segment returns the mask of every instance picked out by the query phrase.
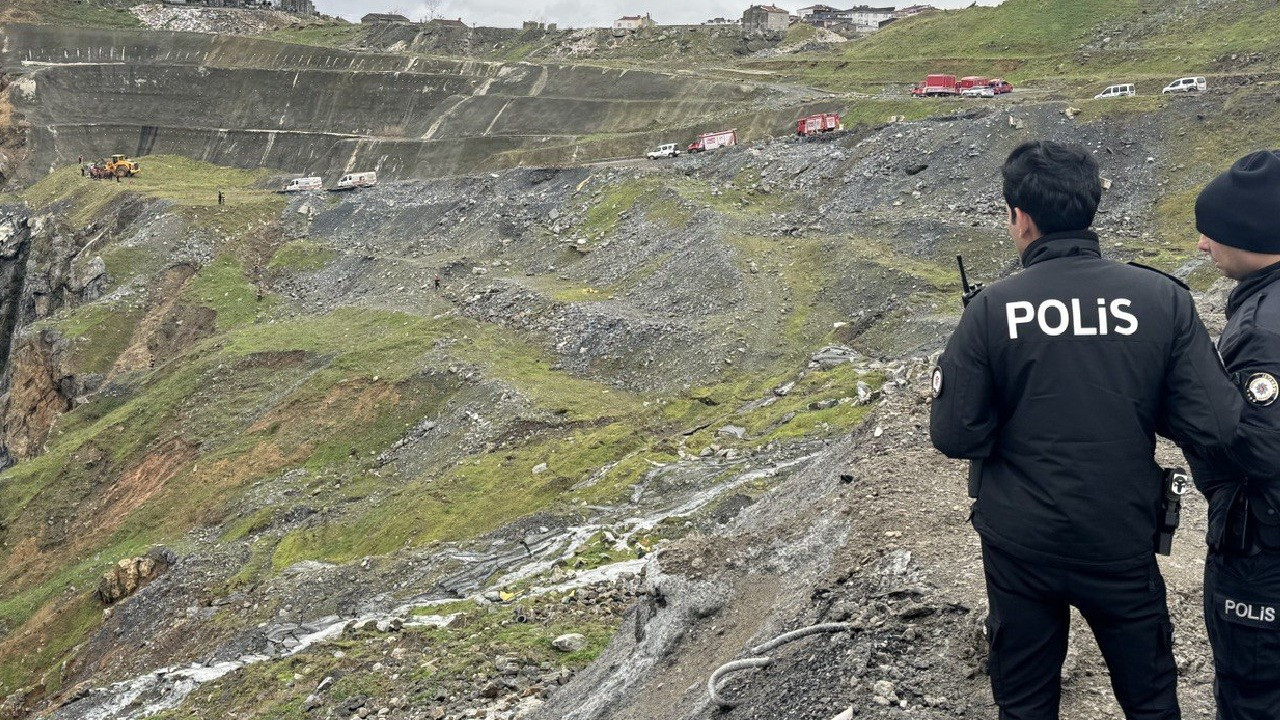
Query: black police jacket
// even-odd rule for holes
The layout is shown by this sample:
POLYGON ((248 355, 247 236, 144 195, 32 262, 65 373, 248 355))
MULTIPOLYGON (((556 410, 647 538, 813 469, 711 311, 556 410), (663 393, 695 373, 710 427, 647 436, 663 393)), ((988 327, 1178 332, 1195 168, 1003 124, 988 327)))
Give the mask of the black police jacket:
POLYGON ((1090 232, 1048 234, 1032 243, 1022 255, 1024 270, 987 288, 968 305, 935 370, 930 429, 934 446, 949 457, 973 460, 980 480, 972 523, 987 543, 1025 560, 1100 570, 1125 569, 1149 562, 1154 550, 1163 473, 1154 460, 1155 432, 1203 447, 1222 447, 1233 436, 1243 401, 1227 377, 1186 287, 1158 271, 1102 260, 1097 236, 1090 232))
POLYGON ((1208 541, 1211 549, 1221 545, 1228 510, 1242 492, 1250 499, 1250 508, 1255 521, 1270 526, 1280 526, 1280 401, 1277 397, 1280 393, 1280 263, 1258 271, 1243 279, 1229 297, 1227 308, 1228 322, 1218 344, 1224 364, 1246 399, 1238 431, 1229 448, 1213 449, 1183 446, 1197 487, 1208 497, 1210 504, 1208 541))

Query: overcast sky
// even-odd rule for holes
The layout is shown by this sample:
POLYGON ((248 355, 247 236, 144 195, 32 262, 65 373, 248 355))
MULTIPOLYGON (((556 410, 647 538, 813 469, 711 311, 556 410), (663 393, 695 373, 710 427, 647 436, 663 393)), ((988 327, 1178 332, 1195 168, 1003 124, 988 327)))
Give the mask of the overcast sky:
MULTIPOLYGON (((535 19, 559 24, 566 27, 608 26, 619 16, 651 13, 655 21, 662 24, 698 23, 715 17, 740 17, 750 0, 703 0, 699 2, 684 0, 314 0, 318 10, 356 21, 365 13, 396 11, 415 20, 425 16, 432 5, 439 5, 439 16, 460 19, 474 25, 519 27, 524 20, 535 19)), ((907 0, 896 5, 901 6, 919 3, 945 8, 966 7, 974 0, 907 0)), ((802 4, 775 3, 793 12, 800 7, 816 4, 822 0, 803 0, 802 4)), ((996 5, 1002 0, 979 0, 980 5, 996 5)), ((842 8, 850 5, 827 2, 842 8)), ((866 2, 874 6, 882 6, 881 2, 866 2)))

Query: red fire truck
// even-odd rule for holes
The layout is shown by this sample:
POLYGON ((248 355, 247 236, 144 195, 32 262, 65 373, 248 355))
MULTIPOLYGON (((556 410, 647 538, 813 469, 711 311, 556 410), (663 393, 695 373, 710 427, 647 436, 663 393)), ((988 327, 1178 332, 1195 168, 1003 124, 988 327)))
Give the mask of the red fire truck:
POLYGON ((912 90, 912 97, 923 97, 954 96, 959 94, 956 76, 943 74, 929 74, 924 81, 916 84, 912 90))
POLYGON ((834 131, 842 128, 840 115, 833 113, 823 113, 803 117, 797 123, 797 135, 805 136, 834 131))
POLYGON ((711 150, 736 145, 737 141, 736 129, 702 134, 691 144, 687 148, 688 152, 693 153, 711 150))
POLYGON ((975 88, 991 88, 995 95, 1013 92, 1013 86, 1002 78, 990 78, 983 76, 965 76, 957 80, 956 76, 943 74, 932 74, 927 76, 925 81, 916 83, 911 92, 913 97, 924 97, 951 96, 963 94, 967 90, 971 90, 975 88))

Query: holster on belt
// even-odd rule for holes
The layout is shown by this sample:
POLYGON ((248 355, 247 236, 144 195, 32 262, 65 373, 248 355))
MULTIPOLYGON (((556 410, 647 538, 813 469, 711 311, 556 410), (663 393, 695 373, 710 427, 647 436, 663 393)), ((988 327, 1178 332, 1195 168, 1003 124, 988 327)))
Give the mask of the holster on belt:
POLYGON ((1253 497, 1247 485, 1240 488, 1228 509, 1220 552, 1229 555, 1249 557, 1264 552, 1280 552, 1280 521, 1276 520, 1269 503, 1265 499, 1253 497))
POLYGON ((1236 494, 1227 511, 1220 550, 1221 554, 1236 556, 1255 556, 1260 550, 1256 542, 1254 522, 1250 508, 1251 503, 1247 493, 1242 487, 1236 494))
POLYGON ((1228 546, 1232 544, 1228 536, 1229 519, 1233 509, 1243 491, 1243 483, 1222 486, 1207 494, 1208 506, 1208 524, 1206 536, 1207 546, 1212 553, 1223 554, 1228 550, 1228 546))
POLYGON ((969 461, 968 488, 968 493, 969 497, 975 500, 978 498, 981 486, 983 466, 983 460, 976 459, 969 461))
POLYGON ((1190 479, 1185 470, 1181 468, 1165 468, 1162 480, 1163 489, 1158 517, 1155 550, 1157 554, 1168 556, 1171 552, 1173 538, 1180 524, 1181 499, 1190 484, 1190 479))

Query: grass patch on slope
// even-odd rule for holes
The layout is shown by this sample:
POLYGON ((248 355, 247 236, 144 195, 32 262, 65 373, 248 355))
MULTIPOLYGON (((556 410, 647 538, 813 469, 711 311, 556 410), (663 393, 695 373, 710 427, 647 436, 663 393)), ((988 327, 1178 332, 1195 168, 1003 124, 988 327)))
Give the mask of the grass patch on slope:
POLYGON ((199 270, 184 295, 184 299, 194 304, 213 309, 217 314, 216 320, 218 329, 223 330, 255 321, 274 304, 275 298, 271 296, 261 296, 256 288, 249 283, 238 260, 225 257, 219 259, 199 270))
POLYGON ((78 228, 96 221, 111 204, 119 202, 124 193, 132 193, 169 201, 187 211, 193 220, 224 229, 233 229, 277 216, 286 202, 279 194, 256 187, 272 172, 264 169, 253 171, 217 166, 177 156, 158 155, 139 158, 140 175, 120 181, 96 180, 81 176, 79 168, 73 165, 59 168, 22 193, 23 199, 39 210, 65 208, 64 219, 78 228), (223 191, 226 205, 219 206, 217 200, 218 190, 223 191))
POLYGON ((56 329, 67 339, 73 343, 71 366, 81 372, 106 373, 129 344, 134 330, 143 313, 139 309, 111 303, 91 303, 80 306, 69 312, 33 324, 31 330, 37 330, 46 326, 56 329))
POLYGON ((342 48, 350 45, 359 40, 365 30, 360 24, 340 24, 316 25, 285 28, 260 35, 260 38, 287 43, 332 48, 342 48))
POLYGON ((268 265, 268 269, 297 272, 306 272, 318 270, 324 267, 336 254, 334 250, 314 242, 303 240, 292 240, 278 248, 268 265))
POLYGON ((1280 48, 1280 7, 1270 0, 1234 0, 1233 2, 1216 4, 1187 13, 1161 25, 1141 40, 1143 45, 1152 48, 1173 50, 1181 54, 1191 53, 1215 56, 1232 52, 1245 52, 1274 51, 1280 48))
POLYGON ((1140 10, 1141 2, 1137 0, 1007 0, 997 7, 974 7, 963 10, 931 13, 891 24, 888 28, 844 49, 846 57, 895 59, 910 58, 965 58, 975 56, 1020 58, 1073 51, 1080 43, 1091 38, 1089 33, 1099 25, 1129 16, 1140 10))
POLYGON ((1066 92, 1071 97, 1090 97, 1108 83, 1126 81, 1141 84, 1140 92, 1158 92, 1169 79, 1190 74, 1211 74, 1213 62, 1230 53, 1273 52, 1280 44, 1280 10, 1267 0, 1234 0, 1207 10, 1197 8, 1170 14, 1170 20, 1148 21, 1146 16, 1159 17, 1168 4, 1154 0, 1006 0, 1002 5, 932 13, 900 21, 871 36, 839 46, 834 51, 743 62, 742 67, 763 70, 815 86, 835 90, 873 90, 888 84, 902 85, 920 80, 928 73, 1003 76, 1016 84, 1026 83, 1066 92), (1097 47, 1103 36, 1115 35, 1115 43, 1097 47))
MULTIPOLYGON (((132 28, 142 26, 141 22, 125 7, 110 7, 92 0, 11 0, 12 4, 0 11, 0 21, 113 28, 132 28)), ((114 5, 137 5, 140 0, 127 0, 114 5)))

